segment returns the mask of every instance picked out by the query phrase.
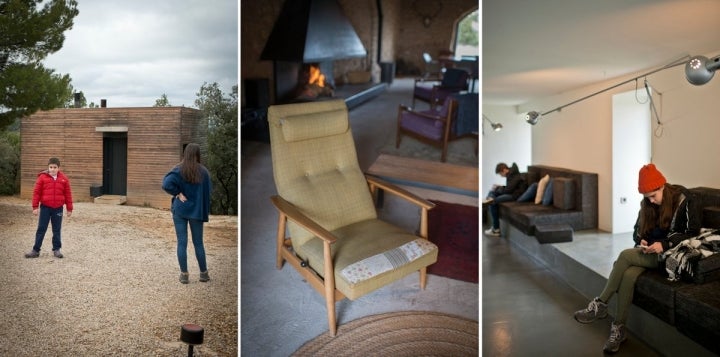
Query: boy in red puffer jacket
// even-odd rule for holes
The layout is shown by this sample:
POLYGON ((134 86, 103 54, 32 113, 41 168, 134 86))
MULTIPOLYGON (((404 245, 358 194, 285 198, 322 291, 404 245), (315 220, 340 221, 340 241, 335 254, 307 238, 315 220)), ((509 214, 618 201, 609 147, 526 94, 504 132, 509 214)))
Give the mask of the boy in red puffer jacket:
POLYGON ((49 223, 52 223, 52 244, 53 255, 58 258, 62 258, 61 247, 61 230, 63 214, 63 206, 67 206, 67 216, 70 217, 73 210, 73 205, 72 194, 69 180, 63 173, 59 171, 60 163, 59 158, 50 158, 48 164, 48 169, 40 172, 33 190, 32 206, 34 215, 39 216, 38 226, 35 239, 35 244, 30 252, 25 254, 25 258, 35 258, 39 256, 44 237, 49 223))

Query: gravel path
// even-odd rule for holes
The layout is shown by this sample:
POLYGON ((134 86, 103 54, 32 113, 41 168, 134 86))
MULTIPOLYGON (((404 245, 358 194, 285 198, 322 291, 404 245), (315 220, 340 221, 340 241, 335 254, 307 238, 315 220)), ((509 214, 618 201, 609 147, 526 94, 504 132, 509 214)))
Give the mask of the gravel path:
POLYGON ((205 246, 211 281, 203 284, 198 281, 198 268, 191 242, 188 247, 189 285, 180 284, 178 279, 179 270, 175 253, 175 235, 169 211, 151 208, 97 204, 86 202, 77 202, 72 216, 63 219, 62 238, 64 259, 52 257, 51 231, 49 227, 39 258, 27 259, 23 255, 32 248, 37 221, 31 210, 30 201, 14 197, 0 196, 0 356, 186 356, 189 348, 179 340, 182 323, 193 323, 204 327, 204 344, 194 348, 194 356, 237 356, 238 344, 238 281, 237 216, 211 216, 205 227, 205 246))

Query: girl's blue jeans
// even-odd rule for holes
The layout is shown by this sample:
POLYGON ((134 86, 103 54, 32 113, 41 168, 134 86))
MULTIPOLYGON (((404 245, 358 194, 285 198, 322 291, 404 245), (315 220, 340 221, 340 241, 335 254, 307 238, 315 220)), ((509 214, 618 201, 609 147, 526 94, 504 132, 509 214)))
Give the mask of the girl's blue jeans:
POLYGON ((61 229, 63 217, 63 207, 53 208, 48 207, 41 204, 39 207, 39 217, 35 240, 33 248, 34 251, 40 252, 47 229, 49 224, 52 223, 52 241, 53 251, 61 249, 61 229))
POLYGON ((198 262, 199 268, 201 272, 207 271, 206 260, 203 239, 203 226, 204 222, 201 220, 186 219, 173 214, 173 220, 177 238, 177 256, 181 272, 188 272, 187 261, 188 227, 189 226, 195 253, 198 262))

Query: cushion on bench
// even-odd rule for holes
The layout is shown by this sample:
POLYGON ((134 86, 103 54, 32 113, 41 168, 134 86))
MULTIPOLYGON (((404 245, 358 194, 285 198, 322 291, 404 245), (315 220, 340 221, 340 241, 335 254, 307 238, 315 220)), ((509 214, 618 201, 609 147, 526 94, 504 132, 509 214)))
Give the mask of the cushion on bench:
POLYGON ((562 210, 551 206, 537 205, 532 202, 503 202, 499 204, 500 206, 500 218, 507 221, 512 225, 527 235, 535 235, 535 225, 566 224, 576 230, 584 229, 583 220, 583 212, 578 210, 562 210))
POLYGON ((690 285, 678 290, 676 294, 675 311, 675 326, 679 331, 715 353, 720 354, 720 312, 720 281, 715 281, 711 283, 699 285, 690 285))
POLYGON ((703 227, 707 227, 720 228, 720 207, 714 206, 709 207, 703 207, 702 217, 703 227))
POLYGON ((675 325, 675 301, 676 291, 688 285, 680 281, 669 281, 664 270, 658 269, 648 269, 639 276, 636 282, 633 298, 633 303, 662 320, 671 325, 675 325))
POLYGON ((537 225, 535 229, 535 234, 536 238, 540 244, 553 243, 568 242, 572 241, 573 237, 573 228, 566 224, 553 224, 551 225, 537 225))
POLYGON ((697 284, 702 284, 717 280, 720 280, 720 254, 717 253, 699 260, 695 265, 692 277, 685 273, 684 272, 682 278, 688 281, 691 281, 697 284))
POLYGON ((553 180, 553 203, 554 207, 561 209, 566 210, 574 209, 576 200, 575 195, 575 183, 573 179, 569 178, 562 177, 558 177, 553 180))

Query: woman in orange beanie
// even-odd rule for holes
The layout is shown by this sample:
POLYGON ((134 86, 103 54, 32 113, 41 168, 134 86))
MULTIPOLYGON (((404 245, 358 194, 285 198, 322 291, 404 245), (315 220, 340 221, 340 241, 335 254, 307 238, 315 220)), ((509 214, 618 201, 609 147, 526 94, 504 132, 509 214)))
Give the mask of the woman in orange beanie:
POLYGON ((587 308, 575 312, 574 318, 581 323, 588 323, 607 317, 607 303, 616 292, 618 297, 617 309, 609 338, 604 347, 605 352, 618 352, 620 344, 627 338, 624 326, 627 319, 627 310, 632 302, 635 282, 638 276, 648 268, 660 268, 661 258, 660 254, 684 240, 698 235, 700 230, 700 219, 695 202, 684 186, 668 184, 662 173, 652 163, 642 167, 639 172, 638 190, 643 196, 633 235, 635 246, 621 252, 614 264, 608 280, 601 294, 590 302, 587 308))

